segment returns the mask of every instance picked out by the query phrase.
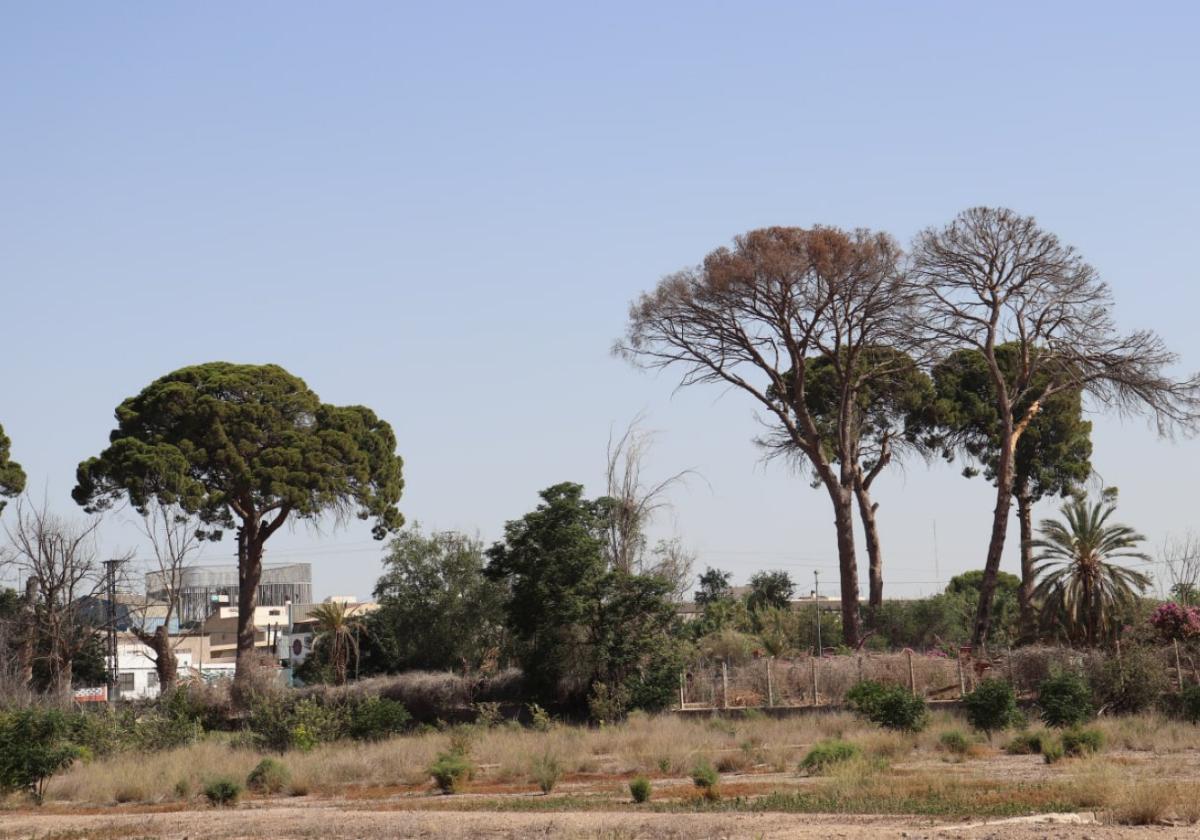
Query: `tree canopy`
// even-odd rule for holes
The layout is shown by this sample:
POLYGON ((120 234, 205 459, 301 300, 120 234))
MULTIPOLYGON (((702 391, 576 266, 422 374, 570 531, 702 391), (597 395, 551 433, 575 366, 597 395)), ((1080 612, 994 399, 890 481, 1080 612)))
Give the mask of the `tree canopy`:
POLYGON ((458 532, 423 533, 417 525, 402 531, 390 544, 384 560, 384 570, 373 591, 380 608, 367 618, 368 637, 364 652, 371 669, 384 671, 473 669, 504 656, 506 645, 503 618, 504 587, 484 576, 485 558, 481 541, 458 532))
POLYGON ((254 643, 252 616, 256 600, 264 542, 290 518, 313 519, 329 514, 374 520, 372 534, 379 540, 404 524, 397 506, 403 488, 402 469, 392 428, 366 407, 323 404, 304 381, 276 365, 252 365, 214 362, 183 368, 160 378, 116 407, 117 426, 106 449, 79 465, 73 498, 90 512, 104 509, 125 498, 143 514, 152 500, 177 505, 211 527, 210 538, 220 538, 222 528, 237 527, 239 544, 239 672, 254 643))
POLYGON ((533 693, 542 703, 577 704, 585 695, 605 700, 607 718, 614 707, 658 704, 669 698, 679 676, 668 666, 673 645, 674 609, 669 600, 670 585, 662 579, 609 568, 606 551, 611 499, 585 499, 582 485, 563 482, 540 492, 541 502, 534 511, 505 525, 505 538, 488 549, 487 576, 507 584, 506 624, 513 637, 514 647, 533 693))
POLYGON ((10 458, 10 451, 11 441, 6 435, 2 426, 0 426, 0 512, 4 508, 6 503, 4 497, 14 497, 23 491, 26 481, 26 476, 21 466, 10 458))

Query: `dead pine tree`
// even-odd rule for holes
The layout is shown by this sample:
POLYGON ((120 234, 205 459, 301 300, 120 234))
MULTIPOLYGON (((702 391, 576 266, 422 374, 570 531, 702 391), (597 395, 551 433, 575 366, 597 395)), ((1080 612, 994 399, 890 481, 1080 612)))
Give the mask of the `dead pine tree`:
POLYGON ((914 245, 912 272, 922 292, 923 323, 930 341, 947 353, 970 348, 982 354, 991 377, 999 447, 995 467, 996 502, 972 640, 977 648, 986 644, 991 621, 993 600, 1013 498, 1015 450, 1021 438, 1048 398, 1076 388, 1096 407, 1149 415, 1161 435, 1194 430, 1200 407, 1200 376, 1176 380, 1165 372, 1177 359, 1156 334, 1145 329, 1122 334, 1113 323, 1111 290, 1075 250, 1025 216, 1006 209, 979 207, 962 212, 950 225, 921 232, 914 245), (1004 365, 999 357, 1001 347, 1015 347, 1016 363, 1004 365))
POLYGON ((858 567, 854 530, 855 480, 861 480, 857 405, 866 384, 878 373, 867 352, 875 346, 910 348, 916 297, 902 263, 902 251, 890 236, 862 230, 850 232, 828 227, 802 228, 776 227, 751 231, 736 238, 733 245, 712 251, 700 265, 668 276, 632 304, 625 337, 617 344, 617 352, 644 368, 680 370, 680 387, 702 383, 725 384, 750 396, 768 430, 760 441, 769 451, 784 446, 806 460, 833 506, 839 563, 844 642, 856 647, 860 638, 858 567), (808 367, 820 358, 834 367, 837 395, 832 416, 821 418, 811 408, 806 397, 808 367))

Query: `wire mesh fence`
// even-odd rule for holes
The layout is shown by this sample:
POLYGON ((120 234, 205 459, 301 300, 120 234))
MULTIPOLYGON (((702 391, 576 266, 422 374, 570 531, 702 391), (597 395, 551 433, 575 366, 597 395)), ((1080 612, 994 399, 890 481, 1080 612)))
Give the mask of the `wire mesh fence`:
POLYGON ((863 652, 859 654, 760 658, 740 665, 701 660, 680 674, 679 707, 684 710, 738 708, 838 706, 845 704, 847 692, 859 681, 869 680, 902 686, 928 701, 958 700, 986 678, 1001 678, 1012 684, 1019 698, 1035 698, 1040 684, 1054 673, 1069 672, 1083 676, 1096 688, 1104 683, 1106 673, 1119 684, 1140 678, 1162 686, 1164 690, 1178 691, 1188 684, 1200 684, 1200 650, 1178 645, 1142 646, 1123 655, 1120 649, 1104 651, 1054 646, 1031 646, 995 652, 986 657, 971 654, 970 648, 963 647, 957 656, 909 651, 895 652, 863 652), (1141 664, 1137 666, 1130 657, 1135 653, 1141 664))

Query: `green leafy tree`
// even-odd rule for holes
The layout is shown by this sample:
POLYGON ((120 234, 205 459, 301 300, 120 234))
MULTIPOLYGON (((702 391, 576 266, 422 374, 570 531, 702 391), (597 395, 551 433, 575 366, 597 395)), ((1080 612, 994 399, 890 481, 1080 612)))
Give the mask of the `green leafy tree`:
POLYGON ((81 754, 78 746, 72 740, 73 720, 59 709, 31 707, 0 714, 0 791, 25 791, 40 805, 47 782, 55 773, 68 767, 81 754))
POLYGON ((669 601, 670 584, 659 578, 609 569, 605 551, 610 507, 608 499, 587 500, 579 484, 562 483, 543 490, 539 507, 522 518, 505 524, 505 539, 488 549, 487 577, 507 583, 506 626, 513 636, 514 648, 537 701, 548 703, 578 703, 600 685, 606 697, 620 696, 635 704, 639 693, 654 694, 674 647, 674 610, 669 601))
POLYGON ((710 567, 707 567, 704 573, 699 576, 699 586, 693 599, 697 605, 703 606, 719 601, 732 599, 732 589, 731 585, 732 573, 710 567))
POLYGON ((237 528, 239 575, 237 682, 242 685, 249 677, 255 638, 253 619, 266 541, 288 521, 356 511, 360 519, 374 519, 373 535, 380 540, 404 524, 397 506, 404 485, 393 429, 366 407, 325 405, 303 381, 276 365, 245 365, 215 362, 180 369, 159 379, 119 405, 109 447, 79 465, 73 498, 90 512, 103 509, 126 497, 140 514, 154 501, 179 506, 211 528, 206 535, 216 540, 225 528, 237 528))
POLYGON ((4 508, 6 503, 3 497, 14 497, 23 491, 26 481, 26 476, 21 466, 10 458, 10 451, 11 441, 5 434, 2 426, 0 426, 0 512, 4 508))
POLYGON ((1116 489, 1108 488, 1097 502, 1090 504, 1086 498, 1075 498, 1062 507, 1063 520, 1043 520, 1039 530, 1042 537, 1033 543, 1038 551, 1036 573, 1038 580, 1035 594, 1043 604, 1043 616, 1047 624, 1060 628, 1070 640, 1094 646, 1115 637, 1119 629, 1118 616, 1131 608, 1150 583, 1150 576, 1118 564, 1120 560, 1149 562, 1149 556, 1135 549, 1145 538, 1129 526, 1108 522, 1116 508, 1116 489))
POLYGON ((787 609, 796 587, 787 572, 783 571, 766 572, 766 571, 754 573, 750 580, 750 590, 747 596, 747 605, 752 613, 768 609, 787 609))
MULTIPOLYGON (((1083 419, 1081 389, 1055 391, 1040 400, 1040 409, 1030 414, 1028 405, 1017 405, 1016 410, 1033 418, 1017 441, 1013 464, 1014 476, 1012 491, 1017 507, 1021 538, 1021 585, 1017 593, 1020 612, 1020 638, 1030 642, 1036 637, 1038 620, 1033 597, 1035 583, 1033 549, 1032 508, 1043 497, 1073 493, 1091 474, 1091 423, 1083 419)), ((934 380, 937 397, 926 416, 935 433, 928 440, 936 441, 950 458, 957 452, 972 462, 964 471, 969 478, 981 472, 994 484, 997 479, 1003 433, 1001 418, 997 412, 994 382, 983 352, 968 348, 953 353, 934 368, 934 380)), ((1010 384, 1020 374, 1020 345, 1007 344, 996 347, 995 356, 999 369, 1010 384)), ((1022 399, 1029 403, 1046 390, 1048 373, 1041 373, 1022 399)))
POLYGON ((413 669, 444 670, 455 668, 472 669, 504 657, 507 646, 504 628, 504 588, 484 575, 485 560, 482 542, 457 532, 422 533, 418 525, 403 531, 391 543, 374 594, 381 607, 367 618, 369 639, 363 656, 371 670, 400 671, 413 669))

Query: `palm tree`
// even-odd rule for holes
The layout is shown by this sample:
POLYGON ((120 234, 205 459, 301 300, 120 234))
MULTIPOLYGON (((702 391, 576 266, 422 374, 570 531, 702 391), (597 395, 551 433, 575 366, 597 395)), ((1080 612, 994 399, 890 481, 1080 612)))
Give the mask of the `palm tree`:
POLYGON ((348 666, 351 652, 357 660, 359 649, 359 635, 364 629, 364 625, 360 617, 354 615, 353 608, 341 602, 327 602, 314 607, 310 613, 310 618, 314 620, 317 638, 327 638, 330 646, 330 657, 337 685, 343 685, 347 682, 348 666))
POLYGON ((1033 543, 1038 552, 1034 574, 1039 579, 1033 595, 1042 603, 1043 622, 1061 626, 1069 638, 1093 646, 1115 634, 1114 620, 1124 607, 1131 606, 1150 583, 1150 576, 1115 563, 1118 559, 1149 561, 1149 556, 1134 549, 1146 538, 1128 526, 1107 523, 1116 508, 1116 489, 1105 489, 1100 501, 1093 503, 1082 497, 1075 498, 1060 509, 1065 521, 1043 520, 1039 529, 1041 537, 1033 543))

